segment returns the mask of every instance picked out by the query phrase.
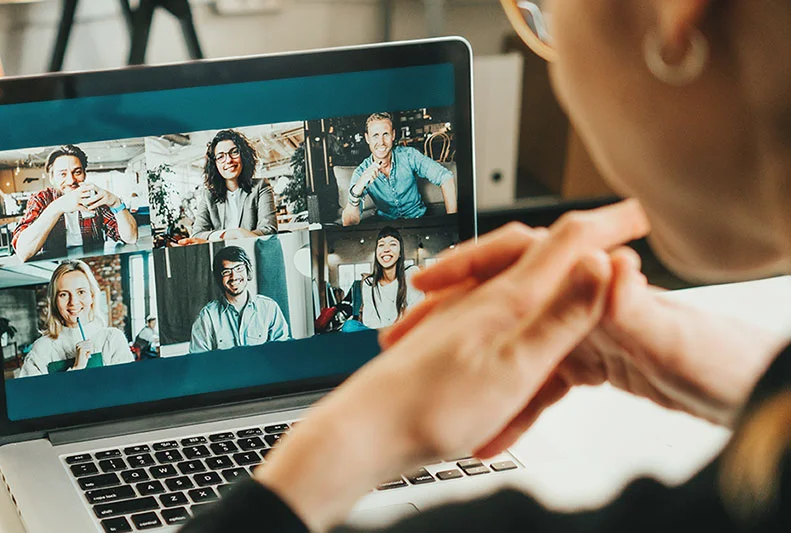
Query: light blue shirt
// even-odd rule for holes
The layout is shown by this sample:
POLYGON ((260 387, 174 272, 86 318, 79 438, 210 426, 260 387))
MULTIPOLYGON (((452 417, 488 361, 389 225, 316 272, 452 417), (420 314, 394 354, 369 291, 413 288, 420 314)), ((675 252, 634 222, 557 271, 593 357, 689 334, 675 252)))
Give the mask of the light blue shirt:
MULTIPOLYGON (((427 211, 417 185, 417 177, 423 178, 440 187, 454 176, 452 172, 429 157, 410 147, 396 146, 392 151, 392 164, 389 178, 380 172, 365 190, 363 194, 369 194, 376 205, 378 215, 388 220, 422 217, 427 211)), ((350 189, 355 185, 364 171, 373 164, 373 155, 363 161, 355 170, 350 181, 350 189)), ((359 207, 362 213, 362 201, 359 207)))
POLYGON ((288 325, 278 304, 270 298, 260 295, 249 295, 248 301, 240 312, 224 298, 209 302, 200 312, 192 327, 189 353, 228 349, 238 346, 255 346, 271 341, 287 340, 290 338, 288 325))

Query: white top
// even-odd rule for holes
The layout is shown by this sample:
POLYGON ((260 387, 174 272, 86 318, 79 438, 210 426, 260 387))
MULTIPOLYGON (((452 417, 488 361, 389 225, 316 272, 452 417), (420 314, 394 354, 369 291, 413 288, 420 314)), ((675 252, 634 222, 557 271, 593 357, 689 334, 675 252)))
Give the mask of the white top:
MULTIPOLYGON (((42 375, 46 375, 48 371, 47 367, 50 362, 76 358, 76 345, 82 338, 78 327, 70 328, 64 327, 57 340, 45 335, 34 342, 30 352, 25 358, 19 377, 42 375)), ((86 338, 93 341, 94 349, 101 353, 104 366, 131 362, 135 359, 129 348, 127 340, 122 332, 115 328, 105 327, 101 321, 96 320, 83 324, 86 338)))
POLYGON ((83 242, 78 211, 64 214, 66 230, 66 246, 71 247, 82 246, 83 242))
MULTIPOLYGON (((378 289, 366 282, 362 282, 362 321, 365 326, 375 329, 383 328, 392 325, 398 317, 396 301, 399 284, 396 280, 385 285, 379 285, 378 289), (376 307, 374 307, 374 296, 376 300, 376 307)), ((407 309, 424 299, 424 294, 413 287, 410 281, 413 274, 417 272, 417 267, 406 267, 405 276, 407 281, 406 304, 407 309)))
POLYGON ((224 229, 235 229, 239 227, 241 216, 240 202, 242 189, 238 187, 234 192, 227 191, 226 202, 226 207, 224 225, 224 229))

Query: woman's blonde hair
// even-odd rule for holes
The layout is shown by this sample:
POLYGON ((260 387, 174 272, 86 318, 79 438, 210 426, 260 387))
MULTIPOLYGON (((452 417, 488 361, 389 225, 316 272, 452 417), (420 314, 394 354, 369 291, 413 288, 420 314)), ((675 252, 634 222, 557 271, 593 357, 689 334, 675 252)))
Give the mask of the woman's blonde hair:
POLYGON ((91 322, 95 318, 96 304, 98 300, 100 291, 98 284, 89 266, 81 260, 70 260, 62 263, 54 270, 47 291, 47 305, 44 320, 45 327, 41 334, 57 339, 66 323, 58 310, 57 303, 57 285, 59 280, 65 275, 71 272, 79 271, 85 275, 89 283, 92 300, 88 318, 91 322))

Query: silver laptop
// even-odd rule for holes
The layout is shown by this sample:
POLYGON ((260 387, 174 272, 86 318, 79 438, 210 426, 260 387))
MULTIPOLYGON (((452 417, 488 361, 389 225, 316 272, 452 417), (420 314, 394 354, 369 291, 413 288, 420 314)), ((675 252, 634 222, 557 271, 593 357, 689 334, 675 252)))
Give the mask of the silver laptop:
MULTIPOLYGON (((4 377, 0 399, 0 472, 28 532, 171 530, 220 499, 254 468, 313 402, 378 353, 376 329, 392 323, 423 296, 408 284, 412 273, 433 263, 439 253, 476 234, 471 91, 471 50, 461 38, 116 70, 14 78, 0 80, 0 123, 14 126, 0 128, 0 182, 3 204, 0 232, 0 313, 4 377), (386 283, 386 273, 395 273, 397 283, 386 283)), ((489 461, 457 456, 383 483, 357 505, 349 520, 361 524, 383 523, 443 501, 464 497, 520 471, 520 463, 506 452, 489 461)))

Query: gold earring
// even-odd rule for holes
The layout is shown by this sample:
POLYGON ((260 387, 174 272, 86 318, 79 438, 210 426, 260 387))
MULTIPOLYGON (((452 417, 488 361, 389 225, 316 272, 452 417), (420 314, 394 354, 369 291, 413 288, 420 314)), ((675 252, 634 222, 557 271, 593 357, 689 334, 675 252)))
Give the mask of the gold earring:
POLYGON ((676 86, 682 86, 688 84, 700 76, 708 60, 709 54, 709 45, 704 35, 698 29, 693 29, 689 36, 689 47, 683 58, 675 64, 668 64, 663 55, 663 47, 657 31, 650 31, 646 34, 643 44, 644 59, 649 70, 657 79, 669 85, 676 86))

